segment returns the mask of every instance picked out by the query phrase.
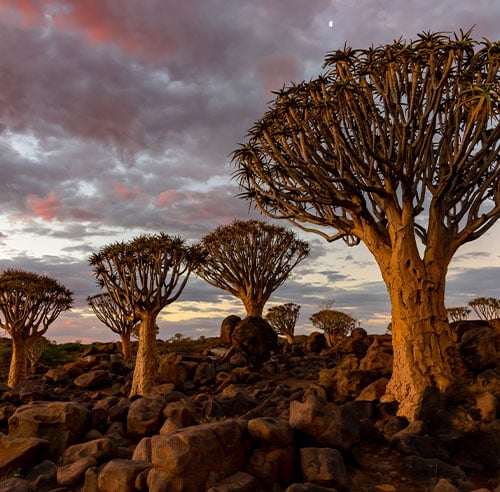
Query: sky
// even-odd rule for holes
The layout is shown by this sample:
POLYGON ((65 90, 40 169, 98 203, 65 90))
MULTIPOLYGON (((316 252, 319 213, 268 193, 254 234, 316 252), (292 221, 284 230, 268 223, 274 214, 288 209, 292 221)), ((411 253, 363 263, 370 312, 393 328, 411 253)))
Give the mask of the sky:
MULTIPOLYGON (((195 242, 216 227, 237 219, 262 218, 237 196, 239 189, 231 179, 232 167, 229 156, 245 138, 246 132, 264 113, 276 89, 318 76, 326 53, 350 44, 355 49, 388 43, 400 38, 414 39, 423 31, 456 32, 474 27, 473 37, 500 40, 500 1, 491 0, 215 0, 0 0, 0 269, 17 268, 51 276, 75 293, 74 309, 60 315, 45 335, 58 342, 80 340, 84 342, 116 340, 116 336, 88 309, 86 298, 98 292, 87 258, 104 245, 162 231, 195 242)), ((274 293, 266 307, 291 301, 301 306, 296 334, 314 330, 309 317, 333 299, 332 308, 349 313, 370 333, 383 333, 390 320, 390 303, 377 266, 363 245, 351 249, 342 242, 326 243, 321 237, 295 232, 310 243, 312 255, 295 269, 287 282, 274 293)), ((222 320, 231 313, 244 317, 242 302, 193 276, 178 301, 167 306, 158 319, 161 340, 179 333, 193 338, 218 335, 222 320)), ((446 306, 463 306, 475 297, 500 297, 500 225, 496 225, 483 237, 459 250, 450 266, 447 279, 446 306)))

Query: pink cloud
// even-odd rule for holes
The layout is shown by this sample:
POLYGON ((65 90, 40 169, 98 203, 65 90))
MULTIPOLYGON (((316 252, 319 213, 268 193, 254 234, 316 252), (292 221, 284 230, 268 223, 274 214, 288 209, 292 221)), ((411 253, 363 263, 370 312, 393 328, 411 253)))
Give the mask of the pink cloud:
POLYGON ((259 66, 259 73, 263 79, 264 87, 267 92, 275 91, 282 88, 283 84, 287 85, 292 81, 294 81, 299 78, 301 71, 299 64, 296 59, 290 56, 269 56, 262 61, 259 66))
POLYGON ((168 205, 172 205, 173 203, 180 202, 188 198, 187 194, 183 192, 179 192, 175 190, 171 189, 172 190, 166 190, 159 194, 156 200, 156 206, 160 207, 164 207, 168 205))
POLYGON ((44 199, 36 195, 28 195, 27 200, 27 205, 32 214, 35 216, 41 217, 46 220, 51 220, 55 218, 60 218, 62 214, 60 198, 55 193, 51 192, 44 199))
POLYGON ((142 193, 140 189, 137 185, 131 189, 124 185, 120 183, 115 182, 113 185, 113 190, 115 194, 121 199, 126 200, 131 200, 138 197, 142 193))

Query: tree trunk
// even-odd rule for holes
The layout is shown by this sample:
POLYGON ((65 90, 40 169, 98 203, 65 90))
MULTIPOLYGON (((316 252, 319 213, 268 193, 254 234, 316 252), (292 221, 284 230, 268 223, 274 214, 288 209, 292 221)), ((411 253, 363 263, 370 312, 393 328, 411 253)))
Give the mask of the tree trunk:
POLYGON ((141 313, 141 322, 139 328, 139 335, 138 348, 130 395, 145 395, 157 381, 158 371, 156 344, 156 315, 149 313, 141 313))
POLYGON ((8 386, 12 388, 26 379, 28 366, 28 353, 30 346, 29 341, 23 338, 12 337, 12 355, 8 379, 8 386))
POLYGON ((258 317, 262 317, 265 302, 260 302, 250 298, 243 295, 242 294, 241 299, 244 305, 247 317, 255 316, 258 317))
POLYGON ((390 262, 382 272, 390 296, 392 308, 392 340, 394 355, 393 372, 385 394, 394 397, 399 403, 398 414, 412 421, 416 419, 425 388, 431 386, 443 391, 449 388, 462 373, 462 367, 447 318, 444 300, 447 265, 444 258, 441 262, 435 260, 425 263, 420 257, 416 249, 401 247, 400 251, 393 250, 390 262))
POLYGON ((130 331, 126 332, 121 332, 120 334, 122 350, 123 359, 125 364, 126 364, 132 361, 132 352, 131 339, 131 335, 130 331))

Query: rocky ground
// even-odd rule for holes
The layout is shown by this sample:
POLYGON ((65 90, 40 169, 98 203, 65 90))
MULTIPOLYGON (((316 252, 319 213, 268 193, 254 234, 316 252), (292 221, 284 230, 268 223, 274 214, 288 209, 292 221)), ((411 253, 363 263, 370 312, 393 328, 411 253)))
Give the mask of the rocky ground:
POLYGON ((197 353, 183 354, 169 350, 168 344, 161 347, 166 354, 160 360, 160 383, 148 396, 127 398, 133 368, 124 364, 115 344, 94 344, 82 358, 61 366, 40 369, 24 383, 12 389, 0 382, 0 492, 13 491, 186 491, 237 492, 362 491, 371 492, 412 491, 418 492, 499 491, 500 454, 499 379, 500 325, 496 322, 455 325, 461 355, 469 369, 469 381, 451 395, 441 395, 430 389, 420 409, 419 419, 411 424, 396 415, 397 404, 380 401, 393 365, 390 335, 368 335, 361 328, 328 351, 319 333, 290 350, 282 347, 266 361, 253 358, 251 349, 217 347, 213 340, 197 353))

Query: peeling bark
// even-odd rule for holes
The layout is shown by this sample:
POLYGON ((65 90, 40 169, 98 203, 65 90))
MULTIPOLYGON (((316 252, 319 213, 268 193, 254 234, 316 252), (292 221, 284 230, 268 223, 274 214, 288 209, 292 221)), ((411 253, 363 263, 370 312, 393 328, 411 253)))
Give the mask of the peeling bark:
POLYGON ((132 356, 131 341, 130 337, 131 335, 129 331, 125 332, 120 333, 120 335, 122 350, 123 359, 125 363, 128 363, 132 361, 132 356))

